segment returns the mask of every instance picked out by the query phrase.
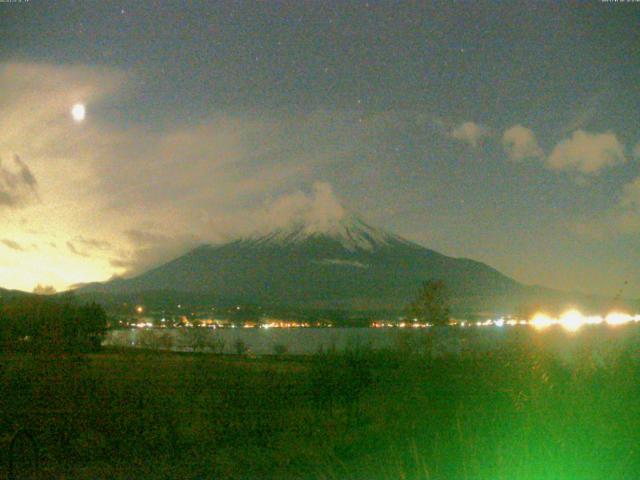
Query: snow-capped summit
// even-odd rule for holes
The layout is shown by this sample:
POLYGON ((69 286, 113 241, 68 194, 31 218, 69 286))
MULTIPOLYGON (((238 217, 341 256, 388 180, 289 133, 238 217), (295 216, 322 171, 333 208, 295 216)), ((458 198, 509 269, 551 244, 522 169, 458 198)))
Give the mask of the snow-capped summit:
POLYGON ((518 292, 521 285, 484 264, 470 260, 449 257, 372 226, 346 210, 335 197, 328 184, 315 184, 312 196, 299 192, 281 198, 265 209, 264 220, 268 228, 254 235, 217 245, 203 245, 171 261, 132 278, 84 287, 85 292, 96 291, 113 294, 129 294, 144 295, 150 292, 164 292, 176 299, 188 294, 217 301, 227 301, 326 309, 394 309, 401 308, 412 298, 422 282, 428 279, 444 279, 453 294, 473 297, 518 292))
POLYGON ((268 246, 293 246, 305 243, 323 241, 328 244, 340 245, 348 251, 372 251, 378 248, 387 247, 394 241, 403 241, 400 237, 371 226, 345 208, 335 194, 328 183, 318 182, 313 185, 312 192, 307 193, 300 191, 281 197, 268 205, 263 214, 263 228, 258 228, 257 233, 241 239, 245 246, 257 245, 268 246))
POLYGON ((84 291, 142 295, 149 292, 171 292, 172 298, 195 294, 220 301, 246 302, 312 308, 368 309, 387 308, 401 308, 412 298, 422 282, 428 279, 444 279, 453 294, 474 297, 517 292, 521 288, 519 284, 488 266, 471 260, 449 257, 371 226, 348 212, 333 208, 330 215, 319 216, 307 215, 294 217, 295 221, 260 234, 219 245, 204 245, 134 278, 85 287, 84 291))
POLYGON ((330 239, 338 242, 346 249, 350 251, 363 250, 369 251, 388 246, 395 241, 405 241, 399 237, 377 228, 372 227, 355 215, 346 212, 339 217, 323 218, 315 221, 311 220, 299 220, 291 222, 288 226, 266 232, 257 233, 243 240, 251 242, 261 245, 270 244, 282 246, 290 244, 299 244, 310 239, 330 239))
MULTIPOLYGON (((459 306, 466 305, 483 312, 498 305, 507 305, 511 308, 524 302, 531 290, 487 265, 470 259, 450 257, 368 224, 345 209, 336 198, 328 184, 317 183, 312 194, 296 192, 269 204, 262 214, 266 228, 251 236, 215 245, 202 245, 181 256, 134 277, 86 285, 78 293, 105 294, 115 298, 151 299, 161 295, 161 304, 178 303, 190 298, 197 302, 263 305, 325 310, 400 310, 414 297, 422 282, 431 279, 442 279, 459 306)), ((533 298, 539 298, 540 292, 535 289, 533 298)))

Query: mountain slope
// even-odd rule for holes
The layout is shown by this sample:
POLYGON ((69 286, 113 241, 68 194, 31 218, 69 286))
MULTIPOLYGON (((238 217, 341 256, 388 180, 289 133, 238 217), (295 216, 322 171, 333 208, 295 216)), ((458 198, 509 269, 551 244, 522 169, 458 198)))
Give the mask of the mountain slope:
POLYGON ((317 308, 398 308, 413 296, 421 282, 431 278, 444 279, 454 297, 467 297, 514 294, 522 290, 522 286, 489 266, 472 260, 448 257, 392 234, 372 227, 354 216, 346 215, 341 218, 319 223, 300 222, 285 228, 215 246, 205 245, 137 277, 84 286, 80 292, 133 293, 164 291, 210 294, 214 298, 259 303, 317 308))

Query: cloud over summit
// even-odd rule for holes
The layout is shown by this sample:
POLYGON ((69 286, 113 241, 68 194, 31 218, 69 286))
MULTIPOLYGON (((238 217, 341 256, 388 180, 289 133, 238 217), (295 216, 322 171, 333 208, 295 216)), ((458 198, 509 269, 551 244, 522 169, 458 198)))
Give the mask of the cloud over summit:
POLYGON ((325 182, 315 182, 310 193, 299 190, 293 193, 286 194, 269 203, 265 207, 262 222, 262 229, 280 228, 289 226, 298 222, 323 231, 336 222, 341 220, 347 213, 336 196, 331 185, 325 182))

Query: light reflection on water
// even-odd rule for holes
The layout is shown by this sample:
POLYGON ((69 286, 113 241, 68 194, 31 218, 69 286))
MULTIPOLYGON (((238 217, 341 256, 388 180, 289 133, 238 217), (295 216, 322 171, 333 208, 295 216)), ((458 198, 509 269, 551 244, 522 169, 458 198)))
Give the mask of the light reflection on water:
MULTIPOLYGON (((553 326, 541 332, 528 326, 479 328, 441 327, 433 329, 364 328, 328 328, 216 329, 202 328, 202 333, 212 338, 221 339, 224 346, 224 353, 235 353, 235 345, 240 339, 248 348, 250 353, 261 355, 274 354, 281 345, 288 354, 305 355, 333 349, 339 350, 362 347, 375 349, 390 348, 427 348, 433 355, 460 354, 466 351, 490 351, 512 343, 525 343, 550 351, 568 362, 587 352, 598 362, 606 362, 606 359, 619 354, 630 347, 640 353, 640 325, 632 324, 622 326, 599 325, 585 326, 578 332, 569 332, 559 326, 553 326)), ((104 345, 139 347, 141 337, 147 329, 135 328, 109 331, 104 345)), ((153 329, 158 334, 169 334, 173 340, 172 349, 179 351, 191 351, 191 346, 183 328, 153 329)))

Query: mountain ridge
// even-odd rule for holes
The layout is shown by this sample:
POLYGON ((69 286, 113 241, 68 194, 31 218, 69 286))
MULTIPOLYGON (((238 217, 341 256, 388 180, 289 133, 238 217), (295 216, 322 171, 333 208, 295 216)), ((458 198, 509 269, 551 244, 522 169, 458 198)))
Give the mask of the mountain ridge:
POLYGON ((294 222, 287 226, 243 237, 218 245, 202 245, 179 257, 132 278, 85 285, 79 289, 80 293, 98 292, 118 294, 158 291, 208 294, 217 299, 233 298, 241 301, 314 308, 377 309, 399 309, 416 293, 422 281, 436 278, 444 280, 454 297, 475 297, 512 294, 522 291, 522 285, 482 262, 447 256, 387 231, 373 227, 354 215, 346 214, 338 217, 324 218, 317 222, 294 222))

